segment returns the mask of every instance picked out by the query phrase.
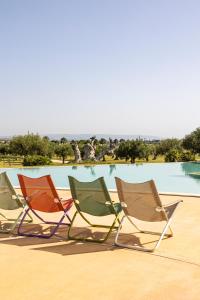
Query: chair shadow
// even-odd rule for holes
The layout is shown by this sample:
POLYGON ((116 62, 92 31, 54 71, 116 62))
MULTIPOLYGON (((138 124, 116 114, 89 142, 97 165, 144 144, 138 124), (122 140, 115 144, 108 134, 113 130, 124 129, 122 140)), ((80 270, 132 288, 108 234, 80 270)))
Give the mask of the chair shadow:
POLYGON ((63 255, 63 256, 70 255, 84 254, 96 252, 111 251, 118 250, 121 248, 118 248, 111 244, 103 244, 88 242, 82 242, 72 241, 68 241, 67 243, 60 245, 56 245, 44 247, 38 247, 31 250, 50 252, 51 253, 53 253, 63 255))
MULTIPOLYGON (((120 238, 120 242, 127 244, 129 244, 136 245, 141 247, 145 247, 145 245, 152 244, 158 242, 159 238, 159 235, 156 239, 154 238, 148 241, 142 242, 141 244, 141 241, 139 237, 135 234, 141 233, 137 231, 130 233, 125 233, 121 232, 119 236, 120 238)), ((97 231, 93 232, 88 228, 82 227, 74 227, 72 231, 74 237, 79 237, 95 239, 103 239, 105 235, 105 232, 101 232, 97 231), (81 233, 85 233, 83 237, 81 233)), ((114 242, 116 232, 113 231, 110 235, 108 242, 114 242)), ((150 234, 142 233, 142 235, 150 236, 155 237, 155 234, 150 234)), ((170 237, 163 237, 162 241, 163 240, 167 239, 170 237)))
MULTIPOLYGON (((48 246, 44 247, 37 247, 32 249, 32 250, 49 252, 52 253, 63 255, 63 256, 68 255, 84 254, 96 252, 111 251, 121 250, 123 248, 115 246, 114 243, 115 233, 111 233, 110 237, 109 238, 106 242, 100 243, 91 242, 85 241, 79 241, 69 240, 64 244, 48 246)), ((98 232, 93 232, 88 228, 78 227, 74 227, 73 231, 73 235, 77 237, 78 236, 82 235, 84 232, 84 237, 91 238, 100 239, 104 237, 106 233, 98 232)), ((140 244, 140 240, 135 236, 132 236, 130 240, 134 243, 140 244)), ((125 238, 127 243, 127 238, 130 238, 129 234, 122 234, 123 238, 125 238)))
MULTIPOLYGON (((6 244, 20 246, 27 246, 44 244, 57 243, 61 241, 65 241, 67 238, 67 226, 62 226, 66 228, 60 228, 57 234, 54 235, 50 238, 35 237, 21 236, 17 235, 17 233, 0 233, 0 244, 6 244)), ((44 229, 42 225, 36 224, 27 224, 24 226, 24 230, 23 232, 27 234, 31 232, 31 233, 36 234, 48 234, 53 230, 54 226, 48 226, 48 227, 44 229)))
MULTIPOLYGON (((123 249, 123 247, 118 247, 114 245, 115 233, 116 232, 112 232, 109 238, 106 242, 100 243, 89 242, 69 240, 67 238, 67 233, 68 227, 64 226, 59 228, 57 234, 50 238, 29 237, 19 236, 12 235, 0 234, 0 244, 5 244, 19 246, 36 246, 29 249, 32 250, 44 251, 64 255, 71 255, 88 253, 106 251, 112 251, 116 250, 123 249), (43 247, 36 247, 40 245, 43 247)), ((103 239, 105 235, 105 232, 100 232, 98 231, 92 232, 90 228, 82 227, 74 227, 72 231, 73 236, 78 237, 83 237, 99 239, 103 239)), ((149 242, 141 243, 140 239, 135 234, 137 233, 120 233, 120 242, 127 244, 137 245, 143 248, 146 244, 155 242, 158 240, 152 240, 149 242)), ((26 233, 30 230, 36 234, 43 233, 49 233, 53 228, 53 226, 49 226, 44 229, 41 225, 31 224, 25 225, 26 233), (29 230, 26 228, 29 227, 29 230)))

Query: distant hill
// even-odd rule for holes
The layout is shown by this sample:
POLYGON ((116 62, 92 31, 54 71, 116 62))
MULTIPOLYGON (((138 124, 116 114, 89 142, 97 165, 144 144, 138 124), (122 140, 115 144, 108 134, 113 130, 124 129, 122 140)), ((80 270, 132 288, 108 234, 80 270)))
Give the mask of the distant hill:
MULTIPOLYGON (((126 140, 130 139, 140 139, 138 138, 145 140, 160 140, 161 138, 157 136, 139 135, 132 135, 114 134, 92 134, 87 133, 89 134, 41 134, 41 136, 47 136, 51 139, 49 140, 59 140, 63 137, 70 141, 73 140, 86 140, 94 136, 98 139, 105 138, 107 141, 109 138, 114 139, 122 139, 126 140)), ((12 138, 12 136, 0 136, 0 140, 8 140, 12 138)))
POLYGON ((68 140, 86 140, 93 136, 94 136, 98 139, 105 138, 107 141, 109 138, 114 139, 126 139, 124 140, 133 139, 140 139, 138 138, 145 140, 160 140, 160 138, 156 136, 138 135, 132 135, 114 134, 45 134, 52 140, 59 140, 63 137, 64 137, 68 140))

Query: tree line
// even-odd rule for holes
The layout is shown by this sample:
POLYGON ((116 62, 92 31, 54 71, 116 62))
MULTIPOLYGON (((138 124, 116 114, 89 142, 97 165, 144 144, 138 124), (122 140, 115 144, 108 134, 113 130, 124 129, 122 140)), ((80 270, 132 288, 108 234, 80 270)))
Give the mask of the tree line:
POLYGON ((42 137, 37 134, 31 134, 15 136, 10 141, 0 141, 0 155, 3 156, 9 155, 22 156, 24 165, 41 165, 50 164, 52 159, 56 157, 61 158, 63 163, 63 165, 68 158, 76 163, 95 161, 105 161, 107 156, 114 160, 124 160, 127 162, 135 163, 136 159, 142 159, 148 161, 150 157, 154 160, 156 160, 158 156, 164 156, 165 162, 188 161, 194 161, 196 156, 200 154, 200 127, 181 139, 172 138, 155 141, 146 141, 141 139, 133 140, 116 139, 114 140, 111 139, 107 140, 103 138, 98 140, 95 136, 91 137, 89 140, 69 141, 64 137, 59 140, 51 140, 47 137, 42 137))

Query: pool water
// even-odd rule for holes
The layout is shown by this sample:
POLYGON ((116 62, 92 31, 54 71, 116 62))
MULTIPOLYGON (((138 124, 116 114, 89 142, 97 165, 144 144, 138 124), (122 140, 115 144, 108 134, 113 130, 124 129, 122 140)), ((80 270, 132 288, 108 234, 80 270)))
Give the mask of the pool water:
POLYGON ((37 177, 49 174, 51 175, 56 186, 65 188, 69 187, 68 176, 69 175, 73 176, 81 181, 92 181, 99 177, 104 176, 108 189, 116 189, 114 177, 119 177, 126 181, 133 182, 141 182, 154 179, 159 192, 185 193, 194 194, 200 194, 200 176, 193 176, 189 173, 200 172, 200 163, 190 162, 185 163, 154 163, 132 164, 105 165, 89 166, 75 166, 67 167, 69 166, 59 167, 47 167, 4 169, 0 169, 0 172, 6 171, 11 181, 14 186, 19 186, 17 174, 21 174, 32 177, 37 177))

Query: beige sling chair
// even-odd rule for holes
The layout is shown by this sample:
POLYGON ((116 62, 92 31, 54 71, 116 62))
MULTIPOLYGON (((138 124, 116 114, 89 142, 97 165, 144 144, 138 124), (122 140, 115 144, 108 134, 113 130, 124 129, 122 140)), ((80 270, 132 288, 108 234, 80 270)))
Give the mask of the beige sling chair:
POLYGON ((129 183, 125 182, 118 178, 115 178, 119 198, 124 214, 117 232, 115 240, 116 245, 133 249, 142 251, 151 252, 158 248, 163 237, 172 237, 173 233, 170 226, 175 209, 182 200, 163 206, 156 188, 154 181, 152 180, 142 183, 129 183), (159 235, 159 239, 153 248, 147 248, 137 245, 132 245, 119 243, 118 240, 121 228, 126 217, 132 225, 141 233, 147 233, 157 235, 159 235), (143 230, 139 229, 133 221, 131 217, 142 221, 153 222, 160 222, 165 221, 165 225, 163 230, 161 233, 143 230), (166 233, 169 228, 170 233, 166 233))

